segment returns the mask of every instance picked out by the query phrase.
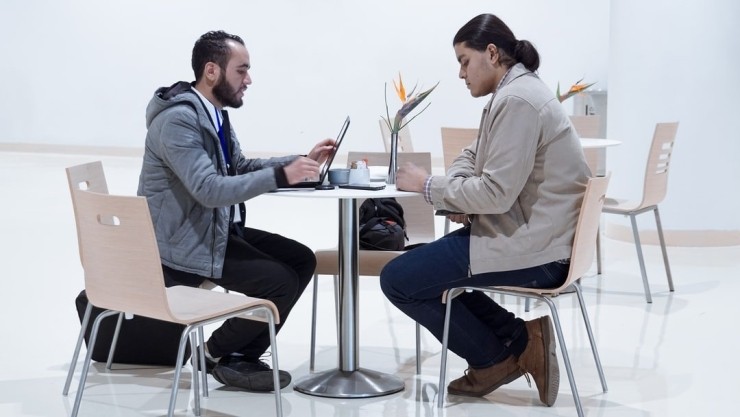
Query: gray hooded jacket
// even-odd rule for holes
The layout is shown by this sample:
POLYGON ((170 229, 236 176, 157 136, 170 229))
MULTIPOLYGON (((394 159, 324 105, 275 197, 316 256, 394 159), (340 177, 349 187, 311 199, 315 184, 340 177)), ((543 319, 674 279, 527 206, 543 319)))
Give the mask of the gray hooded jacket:
POLYGON ((279 167, 291 162, 296 156, 265 159, 247 159, 242 155, 235 131, 231 129, 230 158, 237 174, 229 177, 217 133, 203 104, 188 82, 179 82, 170 87, 163 87, 156 91, 146 110, 146 124, 148 129, 137 195, 147 197, 162 263, 171 268, 212 278, 221 278, 231 218, 231 206, 277 188, 276 175, 280 176, 279 167))

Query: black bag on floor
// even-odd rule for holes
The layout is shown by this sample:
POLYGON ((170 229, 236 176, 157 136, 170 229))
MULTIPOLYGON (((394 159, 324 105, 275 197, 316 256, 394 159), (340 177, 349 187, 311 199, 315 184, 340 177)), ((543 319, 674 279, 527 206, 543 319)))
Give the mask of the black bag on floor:
POLYGON ((404 212, 402 206, 393 198, 372 198, 364 200, 359 209, 359 222, 360 226, 359 235, 359 241, 361 249, 378 250, 391 250, 395 251, 404 250, 405 245, 407 238, 405 229, 406 225, 403 216, 404 212))
MULTIPOLYGON (((180 337, 186 325, 167 322, 139 316, 135 316, 131 320, 123 319, 113 359, 113 363, 165 366, 175 366, 180 337)), ((106 362, 118 318, 118 314, 106 318, 101 322, 92 356, 93 361, 106 362)), ((80 321, 82 321, 88 302, 84 289, 75 300, 76 307, 80 321)), ((86 345, 89 349, 89 338, 95 318, 102 313, 103 309, 94 307, 84 336, 86 345)), ((189 343, 186 347, 183 364, 190 358, 190 348, 189 343)))

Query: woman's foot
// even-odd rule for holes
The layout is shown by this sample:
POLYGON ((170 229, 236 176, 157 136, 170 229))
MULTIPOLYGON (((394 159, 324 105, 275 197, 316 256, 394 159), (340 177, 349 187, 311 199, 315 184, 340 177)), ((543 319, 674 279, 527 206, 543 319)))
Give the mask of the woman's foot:
POLYGON ((512 355, 505 360, 486 368, 477 369, 468 367, 463 376, 450 382, 448 386, 448 391, 450 394, 481 397, 488 394, 503 385, 512 382, 524 374, 515 357, 512 355))

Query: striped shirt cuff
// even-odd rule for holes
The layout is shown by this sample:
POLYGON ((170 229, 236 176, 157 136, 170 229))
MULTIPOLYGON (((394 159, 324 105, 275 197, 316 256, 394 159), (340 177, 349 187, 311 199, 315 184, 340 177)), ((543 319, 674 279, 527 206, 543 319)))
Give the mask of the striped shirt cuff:
POLYGON ((431 186, 432 178, 433 178, 430 174, 426 179, 424 183, 423 194, 424 198, 427 203, 432 204, 431 191, 431 186))

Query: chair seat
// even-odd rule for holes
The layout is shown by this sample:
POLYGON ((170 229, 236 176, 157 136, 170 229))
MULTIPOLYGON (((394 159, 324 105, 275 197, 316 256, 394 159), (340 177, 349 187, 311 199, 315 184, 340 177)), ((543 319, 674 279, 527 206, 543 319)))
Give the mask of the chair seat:
MULTIPOLYGON (((358 250, 359 263, 358 263, 359 275, 370 276, 379 276, 382 269, 387 263, 405 252, 402 251, 358 250)), ((317 263, 315 274, 326 275, 335 275, 339 269, 338 260, 338 250, 334 249, 326 249, 324 250, 319 250, 315 252, 317 263)))
POLYGON ((642 209, 641 205, 642 203, 638 201, 628 200, 624 199, 606 198, 604 202, 603 210, 604 212, 620 214, 621 213, 627 214, 634 211, 642 209))
MULTIPOLYGON (((249 307, 263 306, 271 309, 275 317, 275 322, 279 323, 279 313, 273 303, 267 300, 253 298, 235 294, 216 292, 199 288, 183 286, 166 287, 167 298, 173 318, 161 318, 169 320, 175 319, 182 324, 191 324, 234 312, 249 307)), ((267 322, 266 318, 249 314, 250 319, 267 322)))

